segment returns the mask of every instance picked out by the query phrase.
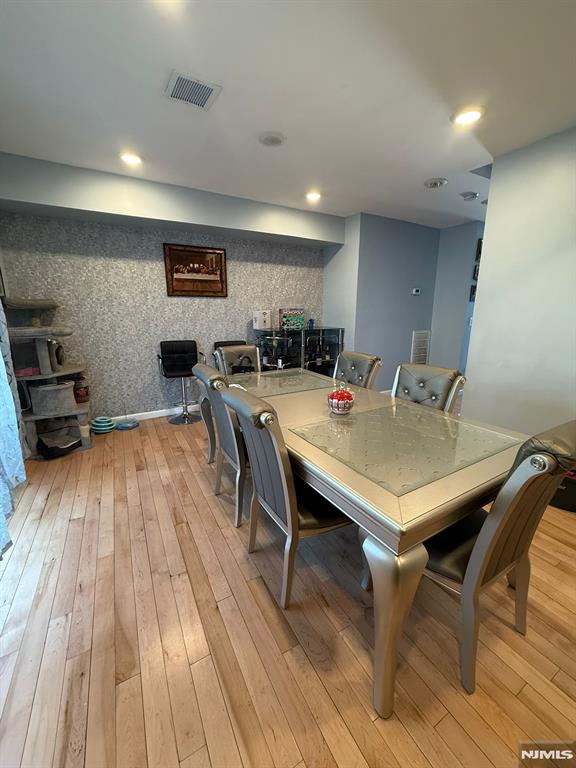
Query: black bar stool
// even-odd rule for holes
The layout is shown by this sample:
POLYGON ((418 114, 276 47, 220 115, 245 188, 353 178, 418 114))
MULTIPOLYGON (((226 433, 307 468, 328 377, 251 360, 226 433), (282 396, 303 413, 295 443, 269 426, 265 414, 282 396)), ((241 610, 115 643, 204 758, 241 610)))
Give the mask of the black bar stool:
POLYGON ((160 363, 163 376, 169 379, 176 378, 181 378, 182 402, 182 412, 168 419, 171 424, 189 424, 200 420, 200 415, 190 413, 187 397, 185 378, 195 378, 192 373, 192 368, 198 363, 198 353, 196 340, 170 340, 160 342, 160 353, 157 357, 160 363))

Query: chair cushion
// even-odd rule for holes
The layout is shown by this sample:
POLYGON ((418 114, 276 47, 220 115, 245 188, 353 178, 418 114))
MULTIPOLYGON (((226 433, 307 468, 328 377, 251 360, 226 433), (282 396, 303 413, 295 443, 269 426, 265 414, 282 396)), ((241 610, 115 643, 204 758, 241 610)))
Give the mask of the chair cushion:
POLYGON ((479 532, 487 516, 486 512, 482 509, 477 509, 461 520, 427 540, 423 542, 427 550, 429 558, 427 568, 431 571, 462 584, 471 554, 479 532))
POLYGON ((406 363, 401 365, 398 377, 398 382, 395 397, 439 409, 443 409, 455 379, 459 374, 459 370, 423 365, 406 363))
POLYGON ((309 530, 320 529, 335 526, 344 526, 352 522, 347 516, 342 513, 327 500, 299 478, 294 477, 298 508, 299 530, 309 530))

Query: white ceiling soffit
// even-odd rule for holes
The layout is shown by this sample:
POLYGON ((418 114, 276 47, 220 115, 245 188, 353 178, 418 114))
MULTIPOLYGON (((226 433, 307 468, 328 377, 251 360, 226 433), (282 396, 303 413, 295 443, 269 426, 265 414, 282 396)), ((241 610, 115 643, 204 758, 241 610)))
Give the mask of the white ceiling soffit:
POLYGON ((489 181, 469 171, 491 163, 494 156, 576 124, 576 105, 572 91, 576 77, 572 35, 576 19, 576 3, 549 0, 545 2, 465 0, 370 2, 319 0, 312 2, 237 0, 232 3, 190 2, 183 0, 138 0, 47 3, 21 0, 0 5, 0 150, 8 152, 305 209, 305 191, 318 187, 323 197, 314 209, 343 216, 362 211, 441 227, 484 217, 489 181), (164 90, 172 69, 224 87, 208 112, 166 98, 164 90), (486 106, 486 116, 476 131, 457 130, 448 119, 459 107, 473 102, 486 106), (280 147, 266 148, 257 140, 262 131, 278 131, 288 138, 280 147), (118 160, 120 151, 140 153, 144 161, 138 170, 129 170, 118 160), (439 190, 425 190, 424 179, 443 175, 450 183, 439 190), (479 200, 466 203, 459 195, 464 191, 479 192, 479 200))

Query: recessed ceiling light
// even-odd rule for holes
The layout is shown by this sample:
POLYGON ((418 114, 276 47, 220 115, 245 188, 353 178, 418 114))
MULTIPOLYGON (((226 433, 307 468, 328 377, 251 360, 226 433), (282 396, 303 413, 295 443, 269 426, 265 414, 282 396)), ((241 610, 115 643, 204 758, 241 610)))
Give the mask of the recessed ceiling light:
POLYGON ((454 114, 451 119, 454 124, 461 126, 467 126, 476 123, 485 113, 484 107, 475 106, 473 107, 468 107, 454 114))
POLYGON ((306 198, 309 202, 314 203, 318 202, 321 198, 321 194, 317 191, 311 191, 307 193, 306 194, 306 198))
POLYGON ((126 152, 120 154, 121 160, 126 164, 132 167, 138 166, 142 163, 141 157, 133 153, 126 152))
POLYGON ((433 177, 428 179, 424 182, 424 186, 428 189, 437 189, 446 185, 447 185, 448 181, 445 177, 433 177))
POLYGON ((260 143, 268 147, 276 147, 281 145, 286 141, 286 137, 282 134, 278 132, 268 131, 260 134, 259 139, 260 143))

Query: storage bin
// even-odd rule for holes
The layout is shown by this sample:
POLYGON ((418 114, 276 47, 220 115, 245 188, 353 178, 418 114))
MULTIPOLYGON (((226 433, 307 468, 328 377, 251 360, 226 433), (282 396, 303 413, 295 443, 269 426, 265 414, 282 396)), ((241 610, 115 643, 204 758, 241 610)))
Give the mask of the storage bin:
POLYGON ((74 396, 74 384, 71 380, 60 383, 36 386, 30 386, 29 389, 33 413, 38 416, 47 415, 70 414, 78 410, 74 396))

